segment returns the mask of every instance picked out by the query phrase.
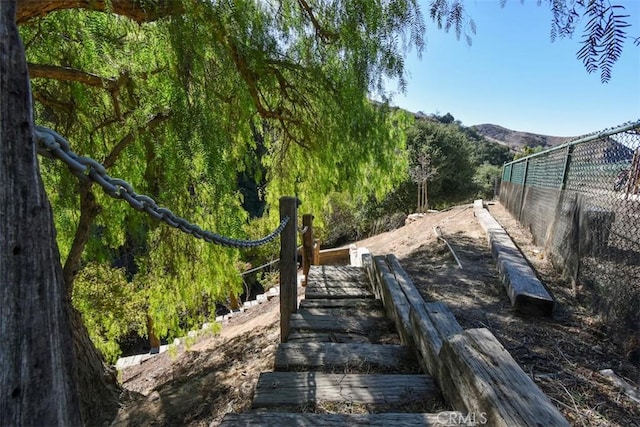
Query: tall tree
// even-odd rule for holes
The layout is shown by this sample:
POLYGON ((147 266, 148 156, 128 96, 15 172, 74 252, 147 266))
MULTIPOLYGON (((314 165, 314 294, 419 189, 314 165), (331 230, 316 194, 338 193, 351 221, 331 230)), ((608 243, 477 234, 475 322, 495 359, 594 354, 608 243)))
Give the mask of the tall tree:
POLYGON ((0 347, 0 419, 6 425, 77 425, 81 423, 75 362, 67 302, 50 206, 38 173, 29 82, 23 47, 15 23, 16 3, 12 0, 0 2, 0 183, 0 276, 2 280, 0 287, 0 340, 4 343, 0 347))
POLYGON ((475 167, 472 156, 473 152, 473 147, 463 131, 454 123, 448 124, 438 123, 427 120, 417 120, 414 127, 408 133, 408 146, 412 154, 412 164, 414 168, 421 169, 421 160, 426 154, 430 160, 429 167, 431 172, 429 185, 430 196, 436 203, 460 201, 472 196, 474 190, 472 182, 475 167))
MULTIPOLYGON (((235 178, 252 159, 256 132, 261 133, 267 151, 262 158, 270 183, 266 196, 271 202, 281 194, 299 191, 309 208, 323 208, 322 193, 333 190, 362 191, 366 180, 384 193, 403 164, 393 161, 404 146, 401 124, 384 106, 375 106, 366 100, 369 90, 384 92, 383 77, 402 78, 402 53, 407 45, 422 46, 422 20, 414 1, 380 4, 311 6, 303 1, 283 2, 278 10, 274 4, 249 1, 209 3, 187 2, 176 9, 179 13, 142 26, 108 13, 58 9, 93 7, 129 16, 138 23, 157 19, 158 13, 139 14, 138 2, 49 2, 41 9, 26 0, 32 12, 19 14, 27 49, 39 123, 53 127, 70 140, 75 151, 101 160, 110 174, 124 178, 178 212, 206 228, 242 237, 245 220, 235 178)), ((43 172, 52 198, 64 256, 67 297, 95 297, 96 293, 73 291, 105 276, 105 265, 118 258, 145 299, 159 333, 180 330, 186 319, 195 323, 201 318, 203 305, 222 299, 241 284, 237 268, 238 252, 208 245, 168 228, 109 199, 95 184, 79 182, 59 164, 43 161, 43 172)), ((102 376, 105 367, 84 333, 76 334, 84 414, 113 404, 113 375, 102 376)))

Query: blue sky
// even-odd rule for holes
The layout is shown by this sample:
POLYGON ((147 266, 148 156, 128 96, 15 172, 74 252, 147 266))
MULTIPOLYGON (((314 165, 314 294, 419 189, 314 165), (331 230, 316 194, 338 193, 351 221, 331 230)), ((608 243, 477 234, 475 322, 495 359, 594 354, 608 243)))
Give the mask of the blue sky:
MULTIPOLYGON (((477 33, 473 38, 472 46, 468 46, 463 37, 458 42, 454 32, 446 33, 428 19, 428 0, 420 0, 427 25, 427 45, 420 61, 413 50, 405 60, 409 74, 406 94, 397 93, 391 103, 413 112, 444 114, 448 112, 467 126, 484 123, 492 123, 516 130, 558 136, 576 136, 601 130, 640 118, 640 48, 627 39, 622 56, 613 69, 611 82, 601 84, 599 72, 588 74, 576 56, 582 38, 580 25, 572 39, 557 39, 552 43, 550 39, 551 13, 546 0, 538 8, 536 0, 508 0, 505 7, 501 9, 499 0, 465 0, 466 11, 476 23, 477 33)), ((640 36, 640 0, 617 0, 613 3, 624 5, 632 23, 628 31, 629 36, 640 36)))

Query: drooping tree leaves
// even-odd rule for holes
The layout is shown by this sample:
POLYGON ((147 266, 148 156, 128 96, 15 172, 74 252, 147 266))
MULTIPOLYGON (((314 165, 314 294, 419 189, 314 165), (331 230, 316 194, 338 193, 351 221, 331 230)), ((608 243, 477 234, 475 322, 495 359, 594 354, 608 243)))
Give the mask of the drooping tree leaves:
MULTIPOLYGON (((403 52, 411 46, 422 49, 423 22, 416 1, 358 3, 358 7, 333 3, 225 1, 212 3, 184 2, 181 12, 141 26, 110 13, 64 10, 24 23, 21 29, 32 65, 37 122, 52 127, 68 138, 76 152, 107 163, 110 174, 131 182, 138 191, 152 195, 161 204, 202 227, 235 237, 255 236, 247 220, 238 186, 238 174, 253 171, 264 175, 267 186, 261 190, 271 226, 277 222, 277 198, 297 193, 310 213, 327 209, 326 193, 341 190, 355 198, 372 193, 383 196, 407 167, 403 156, 405 120, 386 107, 366 100, 370 92, 384 93, 386 80, 404 76, 403 52), (261 144, 260 157, 255 159, 258 138, 261 144)), ((140 294, 159 334, 177 334, 215 313, 215 303, 242 291, 239 251, 212 246, 169 228, 105 195, 97 187, 80 191, 78 181, 59 164, 44 159, 43 174, 54 205, 63 258, 78 247, 78 221, 85 221, 86 243, 80 244, 79 270, 94 262, 123 269, 140 294), (81 207, 91 201, 90 215, 78 210, 78 193, 81 207)), ((86 290, 92 285, 88 274, 80 274, 77 285, 86 290)), ((131 318, 133 329, 139 329, 141 321, 131 318)))
POLYGON ((587 4, 586 15, 589 20, 586 24, 581 47, 577 54, 578 59, 582 60, 588 73, 592 73, 599 69, 601 73, 601 80, 604 84, 611 79, 612 68, 615 62, 620 58, 627 35, 624 29, 631 26, 626 20, 630 16, 621 14, 625 7, 617 5, 606 5, 602 2, 592 1, 587 4))

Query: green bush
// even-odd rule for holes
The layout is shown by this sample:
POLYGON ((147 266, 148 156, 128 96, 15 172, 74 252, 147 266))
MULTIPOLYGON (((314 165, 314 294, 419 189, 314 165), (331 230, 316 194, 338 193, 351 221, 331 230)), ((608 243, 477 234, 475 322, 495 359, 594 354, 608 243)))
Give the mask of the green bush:
POLYGON ((477 197, 489 200, 494 199, 496 179, 500 179, 502 171, 500 167, 485 163, 477 167, 473 180, 474 183, 477 187, 477 197))
POLYGON ((146 335, 146 312, 144 298, 141 292, 136 292, 134 283, 127 280, 125 274, 124 269, 114 268, 105 263, 88 263, 78 274, 75 281, 74 290, 72 301, 74 305, 81 313, 92 340, 96 346, 103 354, 108 363, 114 363, 121 353, 118 341, 123 337, 131 332, 137 332, 141 335, 146 335))

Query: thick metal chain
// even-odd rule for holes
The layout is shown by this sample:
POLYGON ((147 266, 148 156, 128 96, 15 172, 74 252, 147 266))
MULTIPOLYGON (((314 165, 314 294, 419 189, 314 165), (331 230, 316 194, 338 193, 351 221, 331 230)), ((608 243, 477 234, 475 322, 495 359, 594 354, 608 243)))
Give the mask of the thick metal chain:
POLYGON ((40 126, 35 126, 39 154, 51 158, 62 160, 73 174, 84 180, 89 179, 99 184, 107 194, 114 198, 124 200, 135 209, 139 211, 144 211, 154 218, 193 236, 209 242, 228 247, 241 248, 249 248, 263 245, 272 241, 280 234, 288 222, 290 217, 285 217, 274 231, 265 237, 258 240, 243 240, 225 237, 203 229, 174 214, 171 210, 159 206, 150 196, 136 193, 131 184, 121 179, 113 178, 107 174, 105 167, 94 159, 78 155, 71 150, 70 145, 64 138, 54 131, 48 128, 40 126))

